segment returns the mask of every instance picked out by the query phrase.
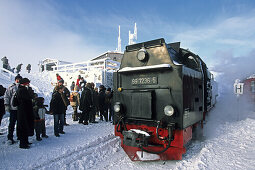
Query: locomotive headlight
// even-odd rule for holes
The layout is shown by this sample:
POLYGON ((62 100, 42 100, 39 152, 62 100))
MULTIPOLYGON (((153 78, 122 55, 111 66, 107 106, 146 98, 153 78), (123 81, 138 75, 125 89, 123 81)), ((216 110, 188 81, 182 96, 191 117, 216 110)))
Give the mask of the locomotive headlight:
POLYGON ((115 113, 120 112, 121 108, 120 102, 116 102, 116 104, 114 106, 114 111, 117 112, 115 113))
POLYGON ((171 105, 167 105, 166 107, 165 105, 164 112, 166 116, 172 116, 174 113, 174 109, 171 105))
POLYGON ((140 61, 142 61, 146 60, 147 56, 148 55, 146 50, 143 48, 139 50, 137 55, 137 59, 140 61))

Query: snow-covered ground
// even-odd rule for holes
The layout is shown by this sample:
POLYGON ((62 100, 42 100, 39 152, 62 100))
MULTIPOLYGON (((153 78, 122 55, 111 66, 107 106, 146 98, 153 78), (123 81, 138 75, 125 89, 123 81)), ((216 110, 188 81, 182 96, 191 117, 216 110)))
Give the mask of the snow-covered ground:
MULTIPOLYGON (((187 153, 183 156, 183 160, 179 161, 134 162, 129 159, 120 146, 120 142, 119 138, 114 136, 114 128, 112 124, 108 122, 100 122, 97 124, 91 124, 86 126, 72 121, 71 117, 72 109, 69 108, 67 114, 67 122, 71 125, 64 127, 65 134, 58 138, 53 135, 53 116, 47 115, 46 120, 46 124, 48 139, 44 139, 38 143, 33 136, 29 139, 32 144, 30 149, 26 150, 18 148, 18 143, 11 145, 6 144, 8 123, 8 112, 4 117, 0 130, 6 134, 0 136, 0 169, 117 169, 173 169, 254 169, 255 165, 255 132, 255 114, 253 105, 248 105, 241 99, 237 99, 232 93, 232 91, 226 92, 222 89, 215 108, 213 108, 209 114, 204 131, 204 138, 200 140, 195 140, 187 147, 187 153)), ((21 76, 29 77, 32 83, 42 91, 42 96, 46 96, 46 105, 49 101, 51 92, 53 87, 45 75, 35 74, 25 75, 21 76)), ((0 77, 0 83, 6 87, 12 82, 7 79, 0 77)))

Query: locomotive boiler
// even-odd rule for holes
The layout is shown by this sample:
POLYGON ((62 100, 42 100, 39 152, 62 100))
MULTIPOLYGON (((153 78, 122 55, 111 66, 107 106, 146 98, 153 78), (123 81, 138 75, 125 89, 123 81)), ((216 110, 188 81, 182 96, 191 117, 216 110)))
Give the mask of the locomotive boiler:
POLYGON ((127 46, 121 64, 120 69, 114 73, 114 92, 113 101, 114 115, 115 135, 121 137, 121 146, 132 161, 157 160, 180 160, 186 151, 185 146, 192 138, 194 129, 202 126, 207 112, 212 108, 216 101, 216 88, 211 85, 215 83, 212 75, 208 70, 206 65, 199 56, 187 50, 180 47, 180 42, 167 44, 163 38, 127 46))

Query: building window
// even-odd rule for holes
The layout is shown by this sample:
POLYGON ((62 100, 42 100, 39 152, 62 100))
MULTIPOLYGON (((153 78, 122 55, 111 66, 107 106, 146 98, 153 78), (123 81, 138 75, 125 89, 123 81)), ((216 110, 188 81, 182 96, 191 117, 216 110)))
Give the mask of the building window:
POLYGON ((255 81, 251 81, 251 92, 255 93, 255 81))

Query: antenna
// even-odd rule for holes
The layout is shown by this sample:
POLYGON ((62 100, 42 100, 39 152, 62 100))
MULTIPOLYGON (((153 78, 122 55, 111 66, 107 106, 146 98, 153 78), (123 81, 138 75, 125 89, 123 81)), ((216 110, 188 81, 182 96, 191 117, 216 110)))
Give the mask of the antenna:
POLYGON ((117 52, 121 52, 121 44, 120 31, 120 24, 119 26, 119 30, 118 43, 118 47, 117 52))
POLYGON ((137 39, 137 27, 135 22, 134 31, 134 37, 136 41, 137 39))
POLYGON ((119 27, 119 31, 118 42, 118 46, 115 51, 116 52, 122 53, 121 52, 121 44, 120 31, 120 24, 119 27))
POLYGON ((131 45, 137 43, 133 40, 137 40, 137 29, 136 22, 134 28, 134 33, 132 34, 130 30, 129 33, 129 45, 131 45))

